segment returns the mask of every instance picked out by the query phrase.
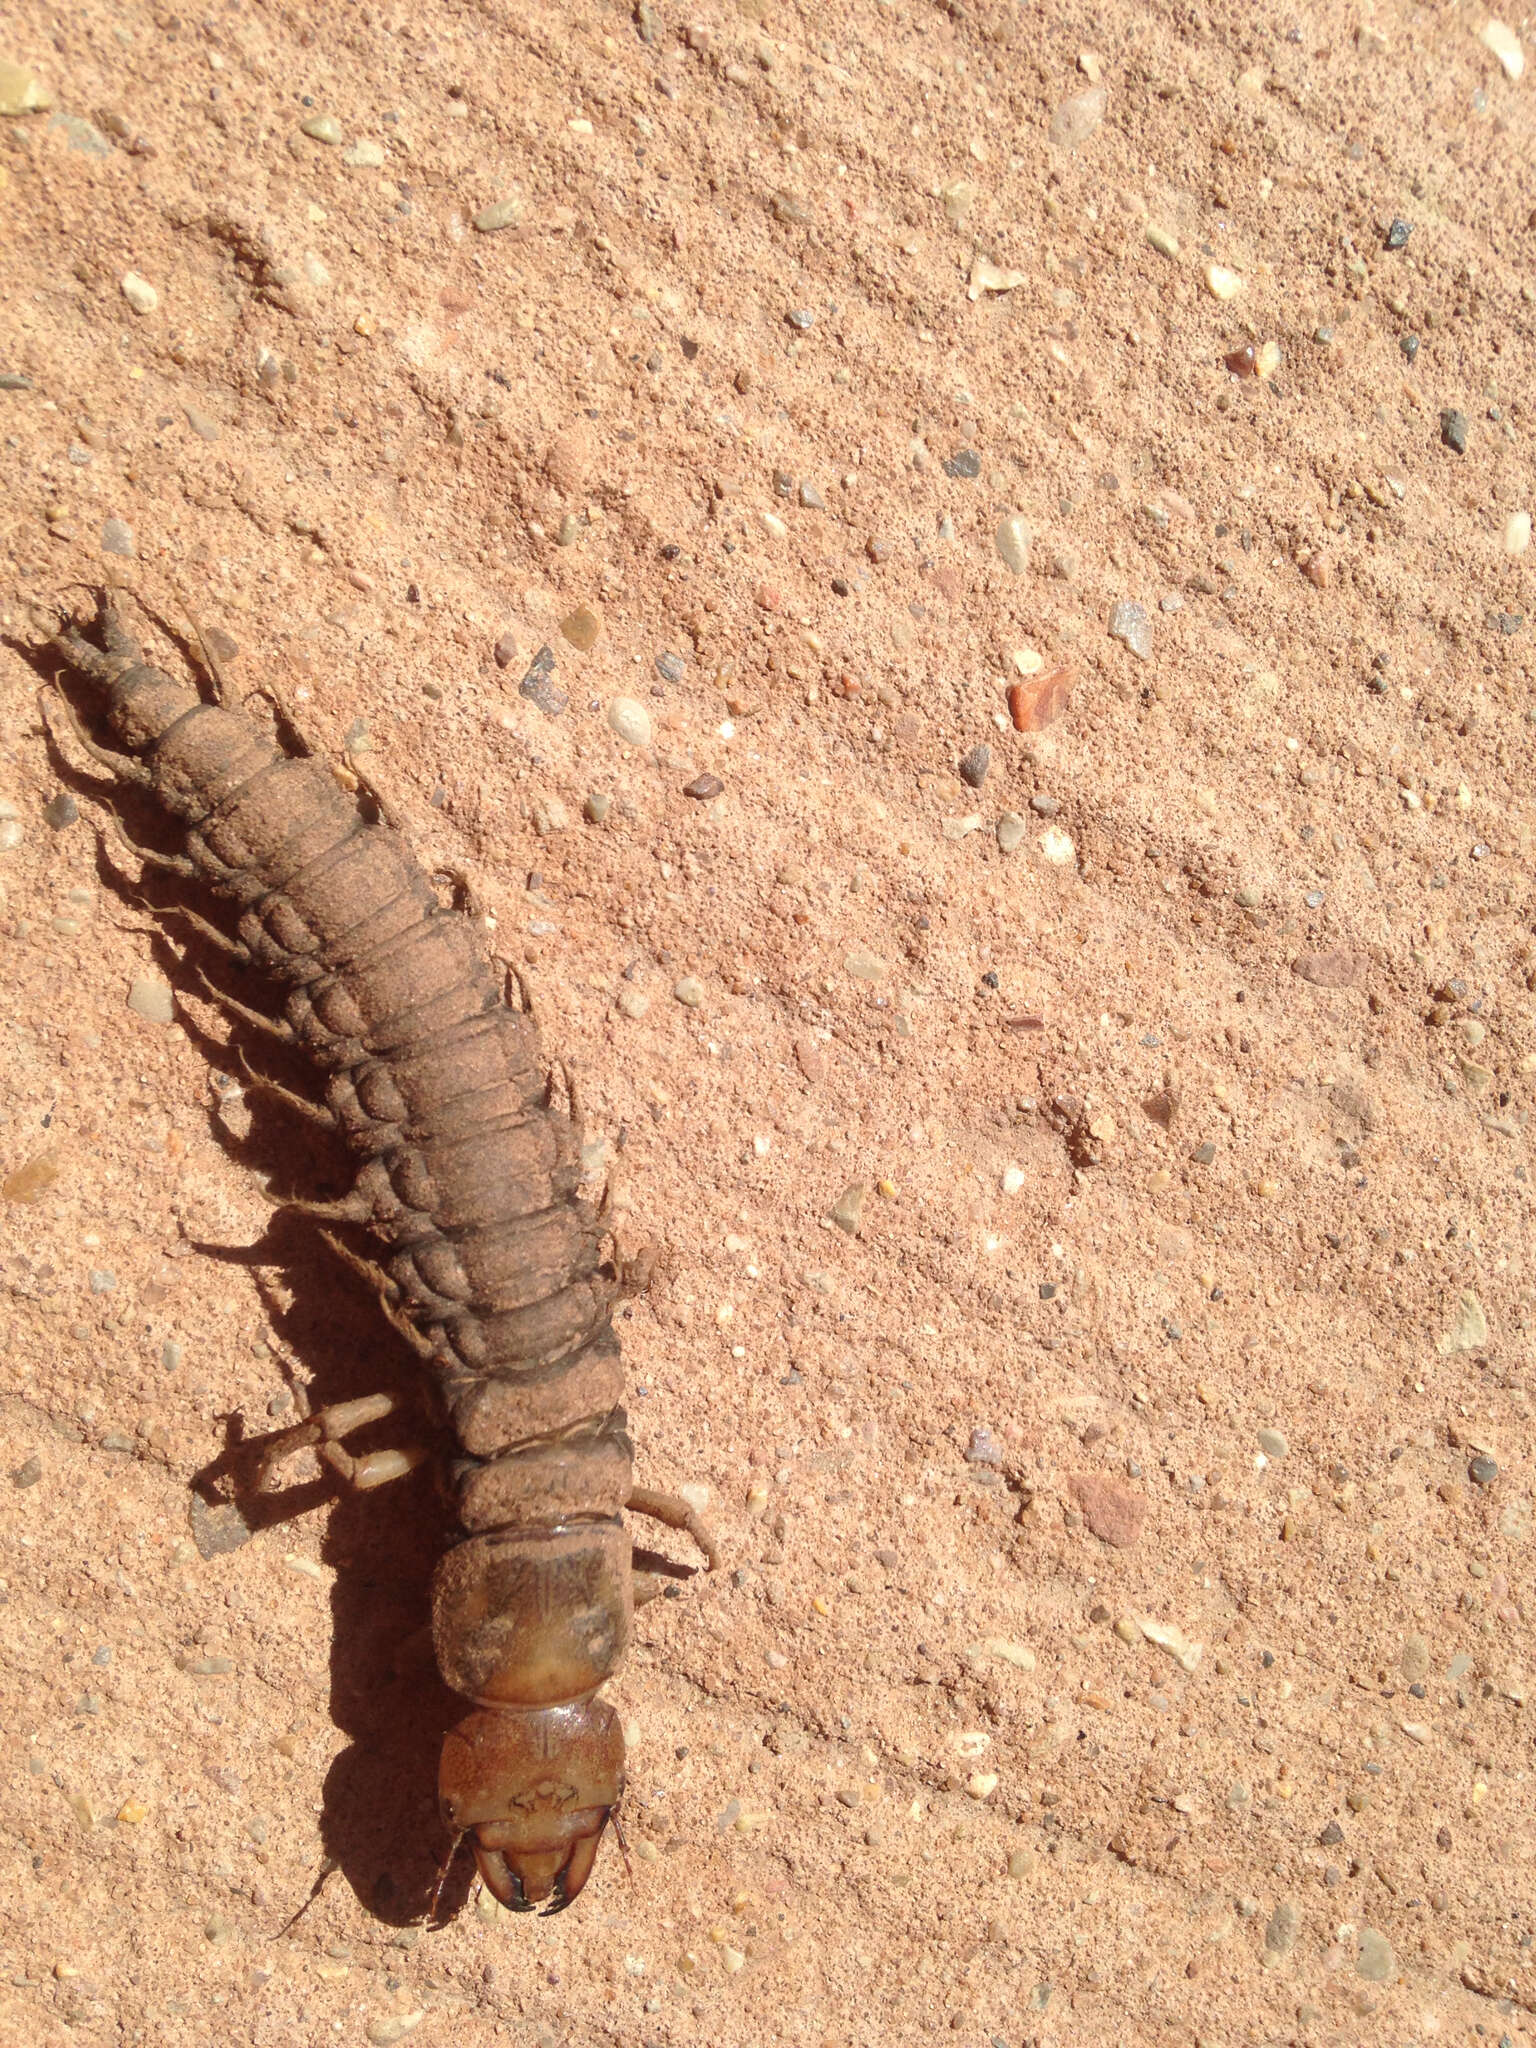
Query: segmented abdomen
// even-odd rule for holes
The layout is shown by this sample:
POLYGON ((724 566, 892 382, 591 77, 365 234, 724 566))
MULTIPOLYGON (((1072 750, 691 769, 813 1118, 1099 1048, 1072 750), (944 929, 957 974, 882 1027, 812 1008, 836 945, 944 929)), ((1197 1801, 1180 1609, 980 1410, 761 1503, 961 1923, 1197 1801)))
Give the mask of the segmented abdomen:
MULTIPOLYGON (((438 1570, 439 1652, 449 1682, 472 1694, 495 1654, 482 1616, 479 1638, 444 1645, 444 1610, 460 1582, 493 1603, 496 1574, 533 1574, 539 1600, 558 1582, 598 1684, 618 1659, 628 1621, 628 1556, 615 1521, 631 1487, 618 1346, 610 1325, 613 1276, 600 1262, 595 1217, 579 1196, 579 1138, 569 1117, 550 1103, 537 1034, 527 1013, 510 1008, 465 919, 446 911, 397 832, 365 821, 321 765, 284 756, 243 715, 199 700, 156 670, 128 664, 108 697, 112 722, 141 752, 157 795, 187 823, 187 852, 211 885, 240 905, 239 932, 257 964, 288 986, 285 1013, 299 1040, 328 1074, 326 1096, 362 1166, 358 1180, 410 1315, 431 1344, 445 1415, 462 1452, 455 1474, 460 1523, 469 1541, 438 1570)), ((566 1667, 549 1683, 572 1687, 566 1667)))

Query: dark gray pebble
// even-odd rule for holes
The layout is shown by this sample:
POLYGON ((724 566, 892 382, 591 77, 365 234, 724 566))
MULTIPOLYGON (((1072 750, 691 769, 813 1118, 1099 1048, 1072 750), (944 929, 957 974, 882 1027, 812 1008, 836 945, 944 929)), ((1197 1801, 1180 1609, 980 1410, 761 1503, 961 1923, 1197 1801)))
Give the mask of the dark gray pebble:
POLYGON ((1041 817, 1051 818, 1057 816, 1061 809, 1060 801, 1044 793, 1036 793, 1029 800, 1031 810, 1041 817))
POLYGON ((656 670, 663 680, 673 684, 681 682, 686 671, 686 658, 676 653, 665 652, 657 657, 655 664, 656 670))
POLYGON ((46 823, 55 831, 61 831, 78 820, 79 814, 78 806, 73 796, 67 791, 60 791, 44 806, 43 815, 46 823))
POLYGON ((1419 335, 1412 333, 1406 333, 1400 337, 1399 346, 1402 353, 1409 364, 1414 363, 1420 350, 1421 343, 1419 335))
POLYGON ((700 775, 684 787, 683 793, 690 798, 701 801, 707 801, 719 796, 724 791, 724 783, 720 778, 712 773, 707 772, 700 775))
POLYGON ((12 1484, 19 1489, 26 1489, 38 1483, 41 1479, 43 1470, 40 1460, 34 1453, 10 1473, 12 1484))
POLYGON ((814 324, 816 316, 813 310, 802 308, 790 311, 787 316, 788 323, 793 327, 801 331, 809 330, 814 324))
POLYGON ((1440 414, 1441 440, 1460 455, 1466 453, 1469 425, 1466 415, 1458 409, 1445 409, 1440 414))
POLYGON ((1471 1461, 1468 1469, 1471 1480, 1477 1485, 1483 1487, 1490 1486, 1498 1476, 1498 1466, 1494 1460, 1486 1456, 1478 1456, 1471 1461))
POLYGON ((984 743, 978 743, 969 749, 961 759, 959 765, 960 776, 971 788, 980 789, 986 778, 990 765, 990 748, 984 743))
POLYGON ((975 451, 968 449, 961 449, 943 463, 944 472, 952 478, 970 480, 980 476, 980 457, 975 451))
POLYGON ((1400 218, 1394 218, 1388 228, 1385 240, 1385 248, 1390 251, 1398 250, 1406 246, 1413 231, 1412 224, 1400 218))
POLYGON ((569 700, 568 693, 558 687, 553 680, 556 663, 553 649, 546 644, 538 651, 519 685, 519 694, 527 698, 549 717, 559 717, 567 707, 569 700))
POLYGON ((34 388, 32 380, 21 372, 2 371, 0 375, 0 390, 21 391, 29 391, 34 388))

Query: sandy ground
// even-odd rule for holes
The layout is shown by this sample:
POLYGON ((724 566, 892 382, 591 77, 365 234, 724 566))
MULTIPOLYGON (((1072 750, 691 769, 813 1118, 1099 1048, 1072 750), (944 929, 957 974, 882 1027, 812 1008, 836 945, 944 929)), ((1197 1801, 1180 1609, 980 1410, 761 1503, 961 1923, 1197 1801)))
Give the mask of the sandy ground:
POLYGON ((268 1230, 267 1190, 338 1191, 345 1162, 228 1078, 266 1049, 229 1028, 148 914, 175 892, 99 833, 102 791, 78 747, 45 744, 33 666, 0 648, 4 1446, 0 2038, 4 2043, 857 2044, 1533 2041, 1531 1108, 1536 1079, 1532 640, 1533 82, 1478 9, 949 5, 338 6, 48 9, 24 0, 3 27, 0 138, 0 611, 17 641, 107 573, 222 646, 232 687, 272 691, 328 758, 367 766, 429 864, 467 869, 503 950, 521 959, 658 1279, 622 1322, 642 1478, 706 1489, 728 1568, 647 1612, 615 1694, 631 1727, 629 1839, 563 1919, 514 1921, 457 1878, 442 1931, 418 1923, 439 1854, 432 1773, 448 1698, 397 1649, 419 1624, 439 1526, 427 1478, 247 1531, 222 1506, 243 1439, 412 1371, 367 1299, 302 1229, 268 1230))

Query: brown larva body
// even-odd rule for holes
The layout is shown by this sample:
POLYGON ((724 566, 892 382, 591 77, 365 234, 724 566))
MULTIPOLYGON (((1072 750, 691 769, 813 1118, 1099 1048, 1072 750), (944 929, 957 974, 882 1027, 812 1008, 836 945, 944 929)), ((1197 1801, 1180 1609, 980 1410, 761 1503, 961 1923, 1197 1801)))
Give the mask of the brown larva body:
MULTIPOLYGON (((54 645, 102 693, 105 718, 129 753, 106 758, 180 819, 192 869, 238 909, 238 936, 251 961, 286 987, 286 1025, 325 1074, 328 1109, 362 1163, 344 1220, 368 1223, 386 1243, 398 1321, 433 1375, 457 1453, 451 1474, 460 1536, 437 1566, 432 1591, 434 1649, 444 1679, 477 1707, 446 1740, 440 1791, 454 1836, 472 1831, 483 1878, 506 1904, 568 1903, 582 1887, 623 1784, 623 1739, 611 1707, 595 1695, 623 1658, 634 1602, 629 1544, 620 1517, 632 1494, 619 1347, 609 1319, 617 1278, 600 1254, 601 1223, 579 1193, 579 1133, 551 1098, 531 1017, 508 1005, 464 918, 445 911, 398 831, 366 821, 321 763, 286 756, 252 721, 146 665, 105 600, 98 621, 105 654, 69 630, 54 645)), ((309 1436, 349 1474, 354 1463, 317 1423, 309 1436)))

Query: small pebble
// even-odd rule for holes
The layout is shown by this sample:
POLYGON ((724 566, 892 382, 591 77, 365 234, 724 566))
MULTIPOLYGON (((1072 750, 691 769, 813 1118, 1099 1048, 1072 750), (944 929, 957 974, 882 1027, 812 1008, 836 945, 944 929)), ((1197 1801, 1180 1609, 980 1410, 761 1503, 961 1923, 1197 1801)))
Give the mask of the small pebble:
POLYGON ((522 219, 525 209, 525 202, 521 197, 513 195, 489 205, 473 216, 472 225, 475 230, 483 234, 495 233, 518 224, 522 219))
POLYGON ((867 948, 855 948, 847 954, 844 965, 849 975, 856 980, 875 981, 883 977, 887 970, 887 962, 867 948))
POLYGON ((685 976, 674 985, 673 992, 674 998, 685 1007, 696 1010, 703 1004, 705 992, 702 982, 695 976, 685 976))
POLYGON ((360 138, 344 151, 342 161, 349 168, 382 168, 386 160, 385 149, 381 143, 371 138, 360 138))
POLYGON ((1047 818, 1053 818, 1059 815, 1061 808, 1060 801, 1049 794, 1038 792, 1030 797, 1030 808, 1037 815, 1047 818))
POLYGON ((1517 82, 1522 76, 1525 68, 1524 51, 1518 36, 1501 20, 1495 18, 1489 20, 1479 32, 1479 38, 1483 44, 1496 58, 1510 79, 1517 82))
POLYGON ((996 528, 995 543, 998 553, 1012 574, 1021 575, 1027 570, 1033 534, 1023 514, 1016 512, 1005 517, 996 528))
POLYGON ((119 518, 109 518, 102 525, 101 546, 104 553, 133 558, 136 551, 133 530, 119 518))
POLYGON ((995 1468, 1000 1467, 1003 1461, 1002 1448, 995 1435, 989 1428, 977 1426, 972 1428, 964 1455, 967 1463, 995 1468))
POLYGON ((645 1016, 650 1008, 650 999, 642 990, 631 988, 625 988, 620 993, 617 1000, 617 1006, 622 1015, 636 1021, 645 1016))
POLYGON ((1392 1946, 1385 1935, 1369 1926, 1359 1930, 1360 1951, 1356 1966, 1356 1973, 1367 1982, 1384 1983, 1392 1981, 1397 1975, 1397 1962, 1392 1946))
POLYGON ((222 430, 218 422, 194 406, 185 406, 184 411, 188 424, 199 437, 210 444, 219 442, 222 430))
POLYGON ((116 1276, 112 1271, 105 1269, 94 1269, 89 1272, 88 1281, 89 1291, 94 1295, 101 1295, 115 1291, 117 1284, 116 1276))
POLYGON ((1071 865, 1075 859, 1075 846, 1069 834, 1059 827, 1051 826, 1040 838, 1038 842, 1042 856, 1049 864, 1064 867, 1071 865))
POLYGON ((1458 409, 1444 409, 1440 415, 1440 430, 1442 442, 1458 454, 1465 454, 1467 446, 1469 425, 1466 415, 1458 409))
POLYGON ((1177 258, 1180 252, 1180 245, 1176 236, 1171 232, 1154 224, 1149 224, 1145 231, 1147 242, 1157 251, 1170 259, 1177 258))
POLYGON ((556 657, 553 649, 546 644, 537 651, 519 684, 519 695, 532 702, 550 718, 560 717, 569 704, 569 694, 555 683, 556 657))
POLYGON ((1036 732, 1055 722, 1070 705, 1072 673, 1068 667, 1058 667, 1009 686, 1007 700, 1012 724, 1017 732, 1036 732))
POLYGON ((985 781, 990 767, 990 748, 984 743, 976 743, 964 754, 959 763, 959 775, 971 788, 980 789, 985 781))
POLYGON ((560 621, 560 633, 577 651, 588 652, 596 643, 602 632, 603 624, 601 615, 594 606, 582 605, 560 621))
POLYGON ((1469 1476, 1473 1483, 1481 1487, 1491 1486, 1498 1476, 1498 1466, 1493 1459, 1484 1455, 1480 1455, 1472 1460, 1468 1468, 1469 1476))
POLYGON ((43 1469, 40 1459, 34 1453, 10 1473, 11 1482, 18 1490, 24 1490, 38 1483, 42 1477, 43 1469))
POLYGON ((640 747, 650 744, 653 729, 650 714, 644 705, 636 699, 620 696, 610 701, 607 714, 609 726, 617 737, 627 745, 640 747))
POLYGON ((813 310, 801 308, 790 311, 787 315, 788 324, 800 331, 807 331, 814 325, 816 316, 813 310))
POLYGON ((1289 1952, 1295 1945, 1300 1925, 1299 1909, 1293 1900, 1279 1900, 1265 1928, 1265 1949, 1274 1955, 1282 1955, 1289 1952))
POLYGON ((498 667, 504 669, 510 667, 518 655, 518 643, 515 633, 509 628, 500 635, 494 645, 493 657, 498 667))
POLYGON ((826 510, 825 500, 815 486, 808 481, 801 481, 798 490, 798 502, 803 509, 826 510))
POLYGON ((1281 1459, 1288 1455, 1290 1449, 1287 1437, 1281 1431, 1265 1428, 1258 1431, 1259 1446, 1267 1458, 1281 1459))
POLYGON ((658 673, 664 681, 675 684, 682 681, 686 672, 686 660, 682 655, 665 652, 657 657, 655 664, 658 673))
POLYGON ((1206 268, 1204 277, 1207 289, 1217 300, 1230 301, 1236 298, 1244 288, 1244 279, 1240 274, 1216 263, 1211 263, 1206 268))
POLYGON ((1399 340, 1399 347, 1407 362, 1411 365, 1416 361, 1421 345, 1420 337, 1414 333, 1404 333, 1399 340))
POLYGON ((1120 641, 1141 660, 1150 660, 1153 648, 1152 625, 1145 607, 1135 601, 1121 600, 1113 606, 1109 615, 1107 630, 1110 636, 1120 641))
POLYGON ((722 794, 725 786, 721 778, 711 772, 704 772, 684 786, 683 795, 699 801, 709 801, 722 794))
POLYGON ((609 794, 602 792, 593 792, 588 795, 583 806, 585 816, 590 822, 600 825, 605 821, 611 809, 612 799, 609 794))
POLYGON ((1532 535, 1532 516, 1529 511, 1521 510, 1510 514, 1504 526, 1503 543, 1505 551, 1512 556, 1522 556, 1530 547, 1532 535))
POLYGON ((860 1229, 864 1205, 868 1192, 867 1184, 855 1181, 845 1188, 830 1211, 832 1221, 849 1236, 856 1236, 860 1229))
POLYGON ((1057 106, 1049 123, 1048 138, 1053 145, 1070 150, 1081 148, 1091 137, 1103 121, 1107 107, 1107 92, 1103 86, 1095 86, 1068 97, 1057 106))
POLYGON ((1390 224, 1385 237, 1385 248, 1390 251, 1400 250, 1407 245, 1413 231, 1412 224, 1401 218, 1394 218, 1390 224))
POLYGON ((980 475, 980 456, 973 450, 961 449, 943 462, 944 473, 954 479, 972 480, 980 475))
POLYGON ((1011 811, 1004 813, 999 817, 996 828, 996 837, 1000 850, 1005 854, 1013 852, 1020 845, 1027 831, 1027 821, 1020 815, 1011 811))
POLYGON ((45 110, 53 104, 53 94, 31 69, 9 61, 0 60, 0 116, 16 116, 45 110))
POLYGON ((382 2017, 371 2021, 366 2030, 366 2038, 373 2048, 391 2048, 410 2034, 422 2023, 426 2016, 424 2008, 382 2017))
POLYGON ((135 312, 145 316, 157 310, 160 295, 155 287, 135 271, 130 271, 122 277, 120 287, 123 295, 135 312))
POLYGON ((156 977, 142 976, 131 981, 127 999, 129 1008, 153 1023, 167 1025, 174 1021, 175 1009, 173 992, 168 984, 156 977))
POLYGON ((55 831, 61 831, 78 820, 79 814, 78 804, 72 794, 61 790, 43 808, 44 821, 55 831))
POLYGON ((341 122, 333 115, 321 112, 310 115, 300 123, 301 134, 328 145, 340 145, 344 139, 344 132, 341 122))

